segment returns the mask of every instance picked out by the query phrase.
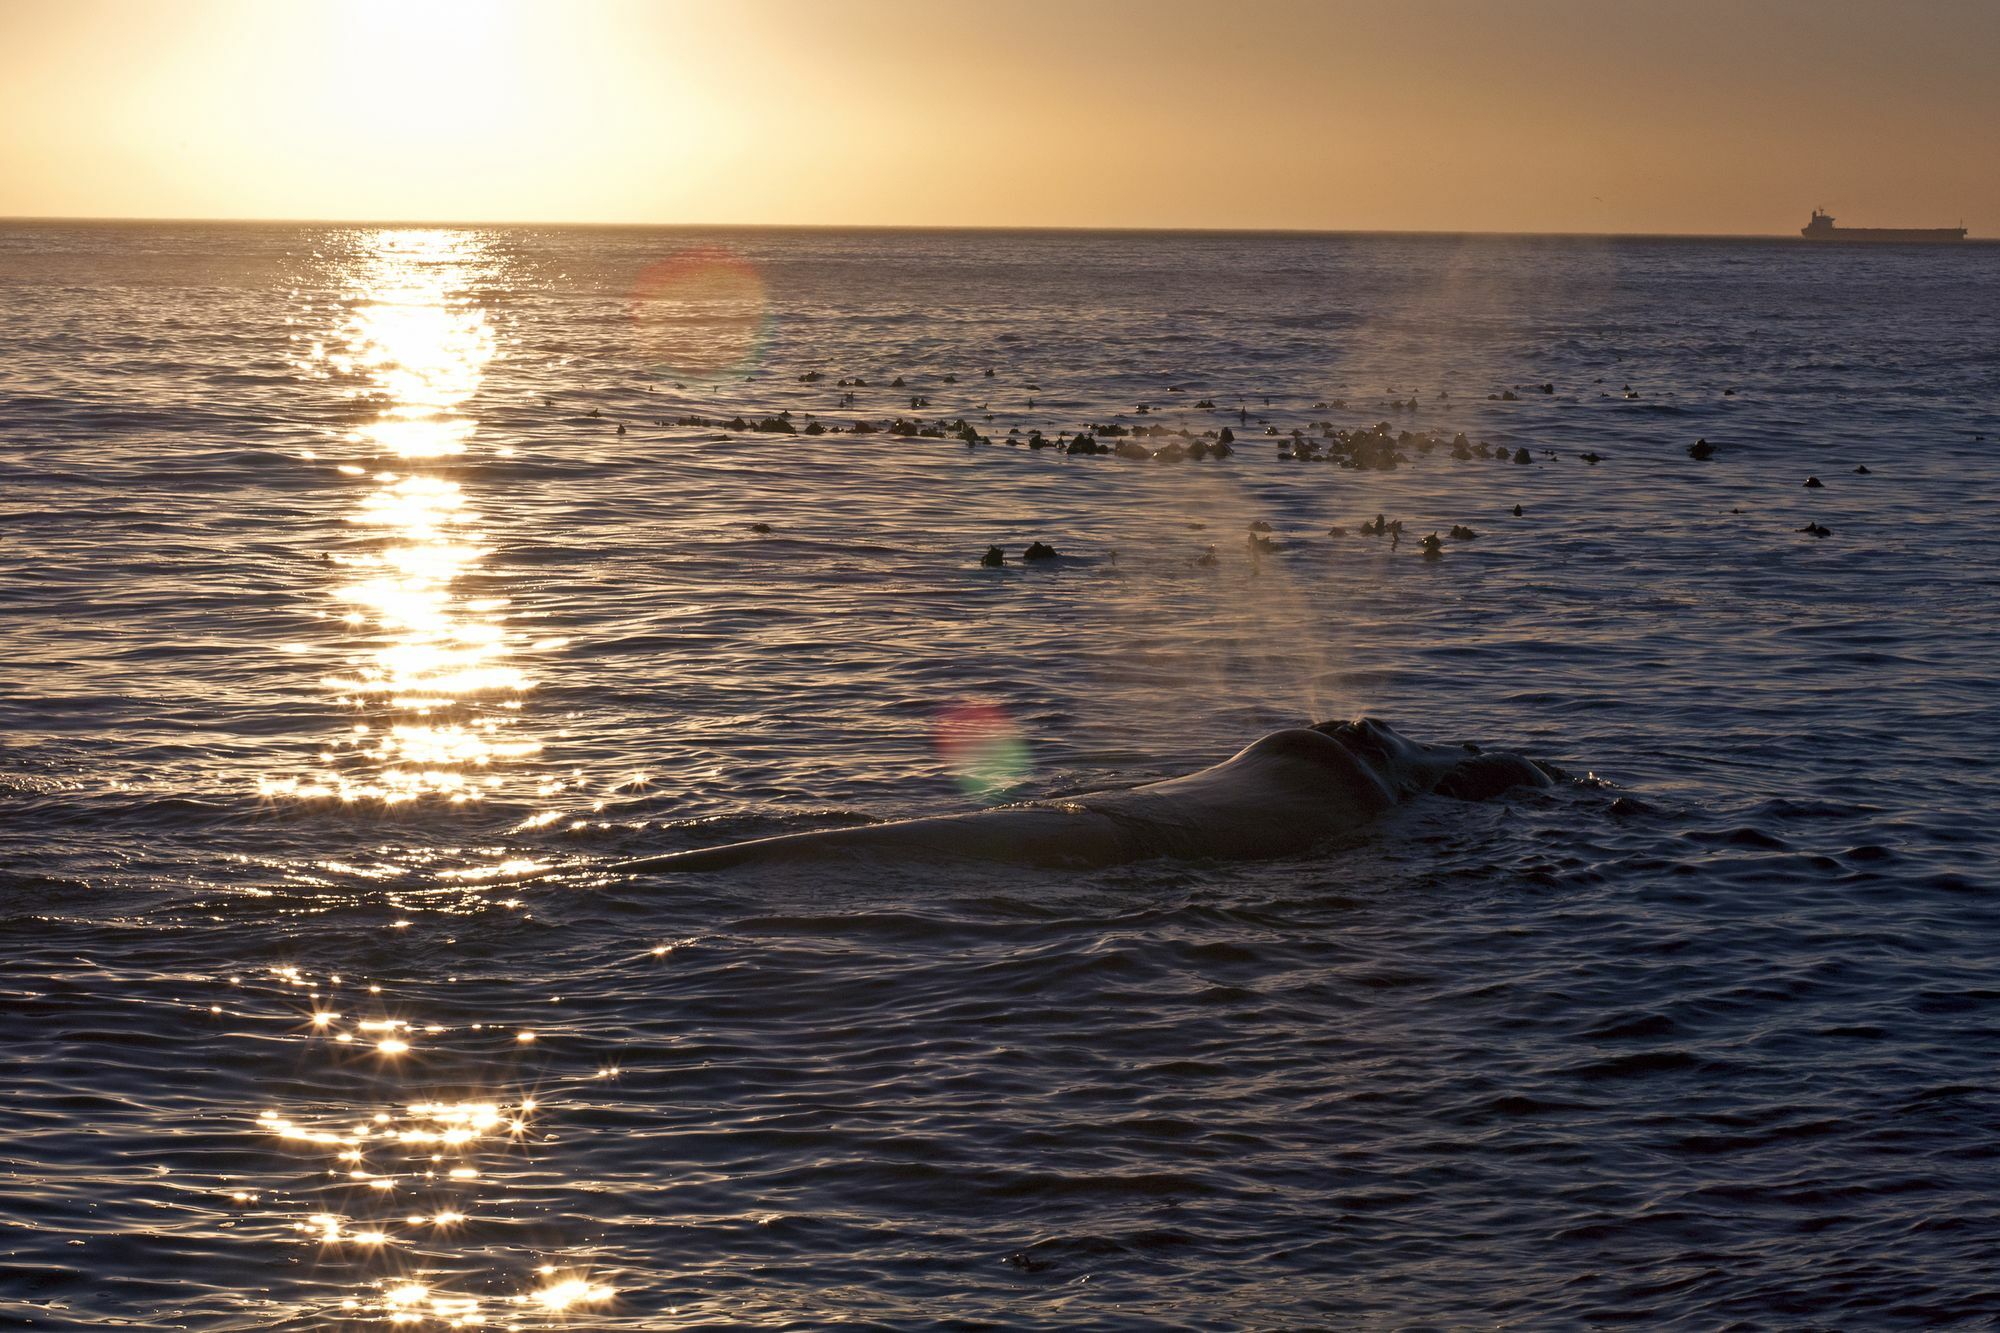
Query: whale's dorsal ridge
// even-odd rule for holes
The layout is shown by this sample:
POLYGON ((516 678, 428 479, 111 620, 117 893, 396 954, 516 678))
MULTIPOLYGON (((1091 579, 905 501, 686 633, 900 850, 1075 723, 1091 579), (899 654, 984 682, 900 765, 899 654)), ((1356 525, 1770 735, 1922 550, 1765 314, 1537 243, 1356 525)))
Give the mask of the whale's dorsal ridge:
POLYGON ((1305 757, 1322 759, 1348 754, 1348 749, 1322 729, 1311 727, 1290 727, 1267 733, 1239 751, 1239 755, 1264 754, 1305 757))
POLYGON ((1358 826, 1405 799, 1431 792, 1471 800, 1486 800, 1515 787, 1551 786, 1552 773, 1522 756, 1461 745, 1429 745, 1407 738, 1377 718, 1362 718, 1275 730, 1209 768, 1137 787, 1070 794, 978 811, 776 837, 625 863, 624 870, 711 869, 794 860, 816 854, 970 859, 1065 867, 1110 865, 1154 857, 1246 859, 1300 853, 1358 826))

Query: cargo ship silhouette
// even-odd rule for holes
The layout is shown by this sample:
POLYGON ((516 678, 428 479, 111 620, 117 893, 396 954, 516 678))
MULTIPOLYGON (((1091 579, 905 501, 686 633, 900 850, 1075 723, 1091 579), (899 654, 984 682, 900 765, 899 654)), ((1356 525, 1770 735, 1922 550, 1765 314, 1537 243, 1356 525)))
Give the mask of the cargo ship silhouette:
POLYGON ((1801 230, 1801 236, 1810 241, 1841 243, 1888 243, 1911 244, 1956 243, 1965 240, 1967 233, 1965 227, 1925 229, 1875 228, 1836 228, 1833 216, 1820 209, 1815 209, 1808 225, 1801 230))

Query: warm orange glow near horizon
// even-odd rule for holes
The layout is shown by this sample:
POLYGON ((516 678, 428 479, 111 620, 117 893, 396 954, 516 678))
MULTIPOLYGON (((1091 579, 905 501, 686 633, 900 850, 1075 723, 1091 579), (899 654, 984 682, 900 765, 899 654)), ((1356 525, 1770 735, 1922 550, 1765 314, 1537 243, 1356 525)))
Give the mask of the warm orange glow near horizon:
POLYGON ((2000 236, 2000 117, 1992 113, 1989 60, 2000 47, 2000 5, 1939 2, 1909 7, 1838 0, 1585 2, 1278 0, 1053 3, 570 0, 0 1, 0 216, 899 225, 1246 227, 1615 232, 1792 232, 1818 204, 1854 225, 1969 225, 1976 236, 2000 236))

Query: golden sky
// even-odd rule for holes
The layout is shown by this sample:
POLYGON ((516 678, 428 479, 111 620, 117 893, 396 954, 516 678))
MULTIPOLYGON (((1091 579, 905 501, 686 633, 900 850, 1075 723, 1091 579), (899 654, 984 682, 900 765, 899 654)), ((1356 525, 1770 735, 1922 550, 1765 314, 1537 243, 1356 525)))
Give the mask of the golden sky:
POLYGON ((581 222, 1169 227, 1742 233, 1794 231, 1822 203, 1849 225, 1970 225, 1975 236, 2000 236, 2000 0, 1066 0, 712 0, 0 0, 0 215, 581 222))

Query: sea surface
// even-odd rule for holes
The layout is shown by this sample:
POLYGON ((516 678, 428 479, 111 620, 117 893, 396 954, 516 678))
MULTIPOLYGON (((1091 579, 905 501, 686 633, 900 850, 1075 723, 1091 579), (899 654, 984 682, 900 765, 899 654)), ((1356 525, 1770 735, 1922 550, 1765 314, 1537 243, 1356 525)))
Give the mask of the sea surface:
POLYGON ((2000 618, 2000 247, 1813 249, 1796 242, 1406 236, 783 231, 6 223, 0 237, 0 1325, 52 1329, 880 1327, 1988 1327, 2000 1320, 2000 618), (885 860, 677 877, 611 868, 650 853, 1151 780, 1208 765, 1273 727, 1368 714, 1421 739, 1518 748, 1578 780, 1484 805, 1426 797, 1304 858, 1060 872, 885 860), (1234 435, 1232 456, 1174 460, 1067 452, 1079 430, 1110 444, 1151 450, 1234 435), (1326 462, 1325 444, 1381 424, 1393 468, 1326 462))

